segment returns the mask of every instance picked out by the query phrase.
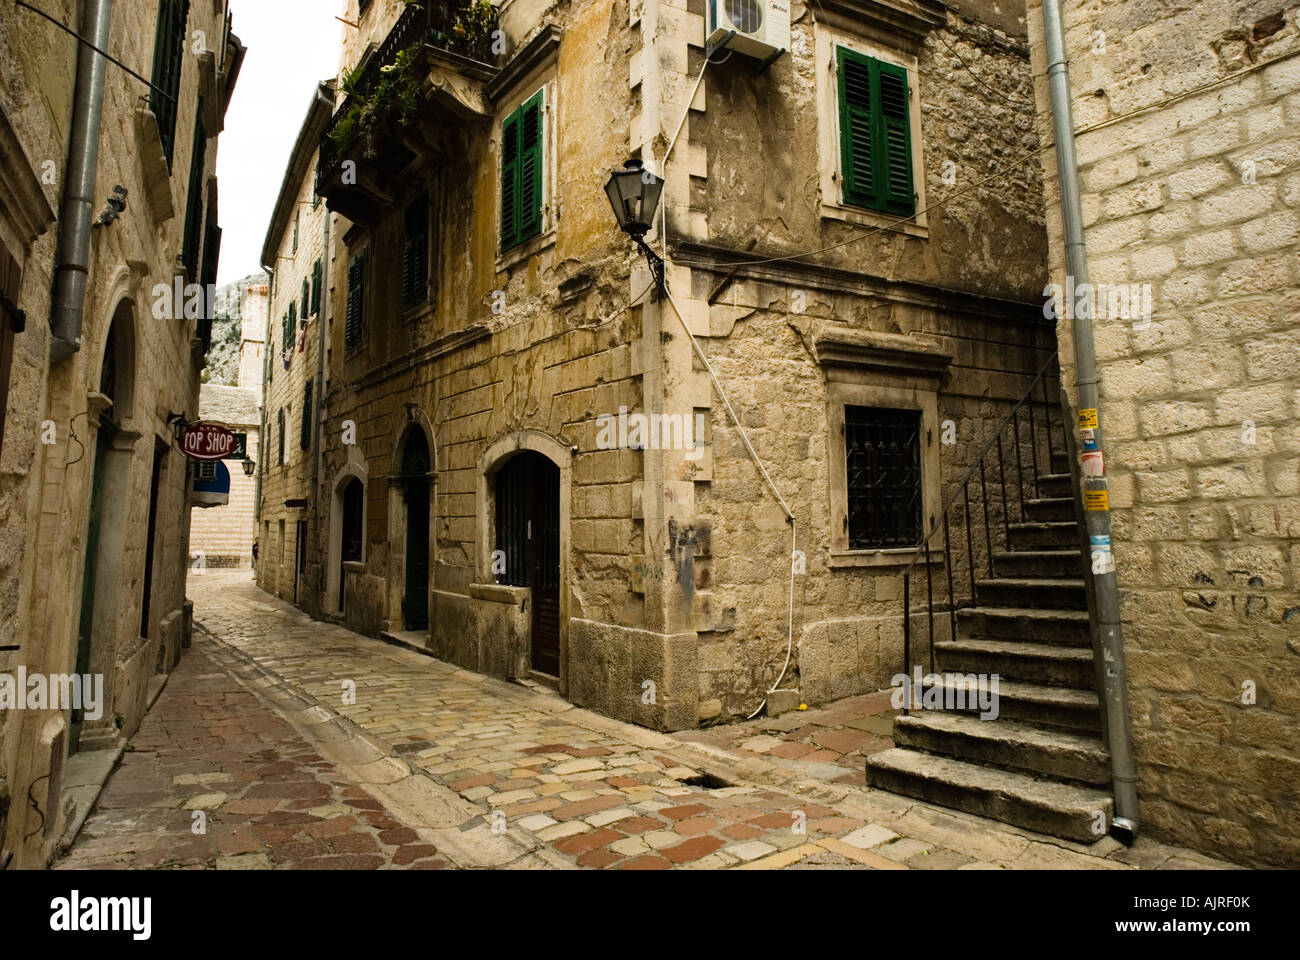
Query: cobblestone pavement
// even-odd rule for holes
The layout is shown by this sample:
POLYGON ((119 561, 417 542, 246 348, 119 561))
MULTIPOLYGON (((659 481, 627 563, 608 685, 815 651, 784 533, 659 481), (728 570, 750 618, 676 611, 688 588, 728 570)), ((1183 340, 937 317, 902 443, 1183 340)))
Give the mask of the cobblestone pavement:
POLYGON ((1225 866, 1193 853, 1142 839, 1131 850, 1108 838, 1085 847, 859 786, 850 767, 875 748, 889 719, 887 698, 875 695, 792 716, 788 731, 765 722, 669 737, 576 708, 552 693, 493 679, 315 620, 258 590, 245 573, 210 572, 192 579, 188 590, 195 603, 196 641, 148 719, 64 865, 84 866, 142 856, 152 849, 156 862, 230 866, 431 866, 545 868, 929 869, 1203 867, 1225 866), (200 802, 209 815, 211 855, 187 834, 189 810, 200 802), (334 836, 349 844, 375 844, 365 850, 339 849, 334 836), (210 684, 197 699, 187 683, 210 684))
POLYGON ((893 717, 900 712, 891 708, 891 690, 847 698, 824 707, 795 711, 776 717, 761 717, 750 721, 676 733, 673 737, 683 742, 711 745, 727 751, 742 759, 752 760, 751 769, 762 770, 770 781, 789 782, 812 776, 838 784, 865 787, 865 760, 867 756, 894 746, 892 735, 893 717))

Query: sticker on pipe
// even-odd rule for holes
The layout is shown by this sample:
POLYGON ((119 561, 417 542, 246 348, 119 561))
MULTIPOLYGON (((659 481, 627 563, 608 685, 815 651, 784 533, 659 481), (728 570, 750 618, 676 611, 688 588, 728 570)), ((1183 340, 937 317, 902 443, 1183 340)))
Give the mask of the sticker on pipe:
POLYGON ((1108 490, 1088 490, 1084 492, 1084 503, 1086 511, 1109 511, 1108 490))
POLYGON ((1104 457, 1102 451, 1090 451, 1082 453, 1081 467, 1083 476, 1095 478, 1099 478, 1104 476, 1104 457))
POLYGON ((1113 573, 1115 568, 1109 535, 1092 535, 1090 539, 1092 573, 1098 575, 1113 573))
POLYGON ((1097 409, 1093 408, 1079 410, 1079 427, 1082 429, 1099 429, 1099 424, 1097 409))

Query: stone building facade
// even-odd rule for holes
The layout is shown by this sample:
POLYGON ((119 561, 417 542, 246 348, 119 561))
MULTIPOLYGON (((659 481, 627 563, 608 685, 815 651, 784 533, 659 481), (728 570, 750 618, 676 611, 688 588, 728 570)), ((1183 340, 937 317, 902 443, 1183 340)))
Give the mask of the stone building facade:
MULTIPOLYGON (((1095 327, 1114 555, 1121 598, 1142 826, 1145 833, 1241 862, 1293 866, 1300 862, 1300 417, 1300 269, 1296 257, 1300 187, 1300 33, 1294 0, 1230 3, 1207 1, 1178 4, 1064 2, 1089 267, 1093 284, 1151 286, 1152 315, 1101 317, 1095 327)), ((1066 283, 1054 155, 1043 158, 1053 281, 1066 283)), ((1030 35, 1036 77, 1046 72, 1040 4, 1030 3, 1030 35)), ((1073 389, 1072 323, 1060 321, 1066 386, 1073 389)), ((1037 88, 1040 136, 1050 137, 1047 87, 1037 88)))
POLYGON ((56 1, 42 6, 54 19, 100 42, 117 60, 150 69, 155 90, 89 51, 51 21, 10 5, 0 14, 0 60, 6 67, 0 94, 0 147, 3 151, 0 214, 6 325, 0 396, 5 397, 0 476, 0 670, 52 675, 89 674, 104 677, 104 701, 98 717, 53 707, 0 711, 0 780, 15 799, 7 810, 0 799, 0 859, 18 867, 45 864, 64 828, 63 768, 70 752, 109 747, 136 729, 144 712, 151 678, 172 668, 188 638, 189 612, 185 594, 190 475, 174 439, 174 421, 195 418, 207 330, 201 295, 188 312, 174 302, 177 287, 215 281, 220 232, 216 218, 215 145, 243 55, 223 3, 132 0, 100 5, 56 1), (64 196, 73 162, 77 84, 89 90, 95 61, 102 67, 102 118, 88 140, 99 148, 81 188, 93 191, 93 206, 79 206, 64 196), (89 229, 86 252, 69 239, 79 221, 89 229), (97 28, 95 10, 112 12, 97 28))
POLYGON ((314 504, 319 448, 319 407, 323 393, 321 358, 322 317, 329 304, 326 288, 328 212, 313 186, 319 139, 333 108, 333 83, 325 83, 316 90, 291 155, 263 248, 264 267, 271 277, 267 322, 263 419, 266 441, 260 467, 258 584, 264 589, 319 614, 318 590, 310 588, 317 567, 314 504))
MULTIPOLYGON (((370 634, 385 633, 472 670, 551 683, 573 702, 655 728, 678 729, 755 712, 775 686, 812 702, 882 688, 902 666, 901 574, 977 443, 1025 391, 1056 343, 1040 309, 1045 245, 1039 172, 1030 164, 991 177, 1001 159, 1037 150, 1024 20, 991 4, 852 0, 792 5, 790 48, 770 64, 724 49, 707 68, 705 3, 517 0, 500 10, 499 34, 444 30, 461 5, 432 3, 419 13, 387 0, 347 8, 339 99, 323 139, 315 186, 329 207, 321 462, 315 507, 320 547, 308 550, 305 606, 370 634), (849 529, 845 417, 896 430, 913 463, 905 523, 874 538, 849 529), (649 270, 614 221, 603 184, 630 156, 665 178, 661 219, 648 241, 666 256, 670 301, 656 296, 649 270), (890 95, 897 164, 896 197, 871 191, 860 146, 839 134, 854 115, 840 76, 853 76, 854 97, 890 95), (618 433, 619 416, 656 416, 678 432, 649 445, 618 433), (417 92, 406 120, 368 125, 378 100, 399 111, 412 76, 417 92)), ((288 495, 272 489, 268 464, 261 530, 288 495)), ((310 196, 292 163, 284 195, 310 196)), ((285 218, 273 232, 282 257, 285 218)))

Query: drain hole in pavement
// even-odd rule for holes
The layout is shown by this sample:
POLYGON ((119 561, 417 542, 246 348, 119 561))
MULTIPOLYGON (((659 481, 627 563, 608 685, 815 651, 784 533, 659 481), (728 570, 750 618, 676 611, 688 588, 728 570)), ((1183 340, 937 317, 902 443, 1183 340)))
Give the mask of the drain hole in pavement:
POLYGON ((703 773, 695 776, 679 780, 683 785, 701 787, 705 789, 720 789, 734 786, 731 783, 715 775, 707 773, 703 773))

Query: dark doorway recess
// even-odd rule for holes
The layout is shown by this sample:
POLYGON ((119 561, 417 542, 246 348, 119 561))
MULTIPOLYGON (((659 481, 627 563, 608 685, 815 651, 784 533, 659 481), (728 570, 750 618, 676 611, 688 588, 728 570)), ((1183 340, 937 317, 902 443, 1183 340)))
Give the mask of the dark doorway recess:
MULTIPOLYGON (((360 479, 353 477, 347 481, 343 491, 342 502, 343 507, 341 530, 341 565, 362 560, 364 529, 364 487, 360 479)), ((339 591, 339 613, 344 612, 346 605, 346 595, 347 577, 346 566, 340 568, 339 591)))
POLYGON ((404 629, 421 630, 428 628, 429 526, 430 492, 430 471, 431 467, 428 443, 422 430, 416 427, 408 432, 402 459, 401 479, 406 509, 405 554, 405 584, 402 604, 404 629))
POLYGON ((532 597, 531 648, 531 665, 538 673, 559 677, 560 643, 560 469, 543 455, 529 451, 516 454, 500 469, 496 477, 497 549, 505 552, 505 572, 502 583, 530 588, 532 597))

